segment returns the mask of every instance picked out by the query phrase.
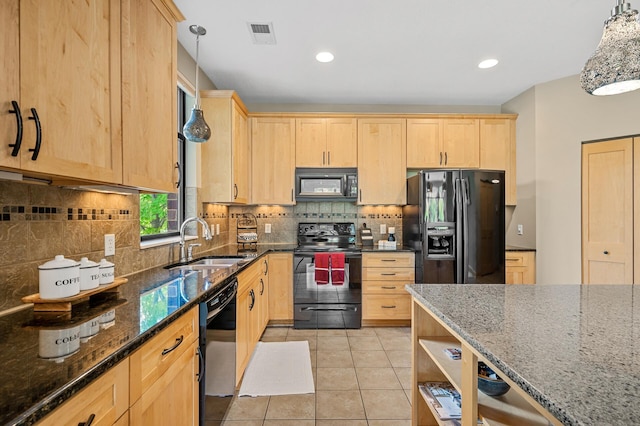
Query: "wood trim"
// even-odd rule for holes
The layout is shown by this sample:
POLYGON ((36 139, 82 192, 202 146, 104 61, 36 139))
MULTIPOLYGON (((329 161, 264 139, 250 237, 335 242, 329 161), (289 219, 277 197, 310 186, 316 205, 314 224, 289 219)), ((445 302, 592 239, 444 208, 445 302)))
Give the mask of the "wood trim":
POLYGON ((185 92, 187 92, 190 96, 195 97, 195 87, 186 77, 181 71, 177 70, 177 82, 185 92))
POLYGON ((247 108, 241 99, 236 91, 232 90, 200 90, 200 98, 212 98, 233 99, 244 114, 247 115, 249 114, 247 108))
POLYGON ((394 118, 411 119, 411 118, 452 119, 516 119, 519 114, 464 114, 454 113, 448 114, 444 113, 344 113, 322 112, 292 112, 288 113, 284 112, 250 112, 249 117, 293 118, 336 118, 340 117, 357 118, 394 118))
POLYGON ((634 275, 633 284, 640 284, 640 137, 633 137, 633 157, 634 193, 633 211, 634 245, 633 251, 634 255, 633 263, 634 275))

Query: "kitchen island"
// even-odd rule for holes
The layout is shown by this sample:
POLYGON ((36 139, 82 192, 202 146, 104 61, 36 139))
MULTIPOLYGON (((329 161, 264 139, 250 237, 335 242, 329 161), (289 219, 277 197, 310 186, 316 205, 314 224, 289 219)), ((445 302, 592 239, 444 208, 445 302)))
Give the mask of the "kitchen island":
POLYGON ((413 424, 450 424, 435 420, 417 385, 425 381, 450 381, 462 395, 462 424, 476 424, 477 417, 486 419, 486 424, 630 425, 639 423, 638 407, 640 403, 640 303, 640 289, 630 285, 612 286, 582 285, 446 285, 419 284, 405 286, 412 296, 412 344, 413 348, 412 377, 413 424), (490 397, 477 390, 476 369, 478 360, 486 363, 512 387, 504 396, 490 397), (442 352, 445 347, 458 347, 462 349, 462 360, 451 360, 442 352))

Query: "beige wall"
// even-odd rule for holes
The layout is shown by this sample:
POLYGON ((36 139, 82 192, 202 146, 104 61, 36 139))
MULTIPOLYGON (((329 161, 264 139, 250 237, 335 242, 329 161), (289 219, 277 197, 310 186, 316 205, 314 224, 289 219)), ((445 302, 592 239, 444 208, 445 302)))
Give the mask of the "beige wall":
MULTIPOLYGON (((177 56, 178 61, 177 68, 191 84, 195 87, 195 61, 180 43, 178 43, 177 56)), ((204 72, 200 68, 199 79, 199 90, 213 90, 217 89, 214 84, 204 72)))
MULTIPOLYGON (((581 142, 585 141, 640 133, 640 122, 637 109, 640 104, 640 91, 608 97, 599 97, 588 95, 581 89, 577 75, 534 86, 532 95, 525 93, 505 104, 505 109, 520 114, 518 124, 523 123, 523 129, 519 129, 518 150, 523 149, 534 153, 535 175, 525 167, 531 159, 518 155, 518 184, 526 184, 534 175, 536 220, 537 280, 540 284, 567 283, 581 283, 581 142), (535 107, 531 108, 531 102, 524 101, 528 96, 533 96, 535 107), (533 148, 520 145, 533 143, 533 148)), ((519 200, 527 196, 527 191, 518 194, 519 200)))

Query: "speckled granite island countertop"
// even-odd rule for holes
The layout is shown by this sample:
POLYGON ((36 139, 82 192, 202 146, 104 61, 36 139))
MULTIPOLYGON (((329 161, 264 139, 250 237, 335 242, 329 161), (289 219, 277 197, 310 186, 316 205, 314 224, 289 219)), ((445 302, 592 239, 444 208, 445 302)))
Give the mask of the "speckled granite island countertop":
MULTIPOLYGON (((0 425, 30 425, 45 416, 130 354, 156 334, 199 303, 205 300, 250 263, 210 274, 196 272, 192 273, 176 270, 172 271, 159 267, 128 276, 128 282, 122 285, 118 294, 107 296, 98 303, 83 303, 73 307, 72 319, 59 318, 59 314, 46 315, 36 314, 30 308, 0 318, 0 425), (70 328, 87 325, 97 319, 101 326, 95 335, 81 339, 79 349, 68 355, 44 359, 43 355, 50 356, 46 343, 52 339, 51 334, 59 333, 70 328)), ((196 257, 242 255, 257 260, 272 251, 291 251, 295 247, 283 245, 260 245, 255 253, 238 253, 235 245, 220 248, 200 254, 196 257)))
POLYGON ((405 286, 414 298, 459 335, 465 341, 498 368, 563 424, 574 425, 629 425, 640 424, 640 286, 570 285, 443 285, 419 284, 405 286))

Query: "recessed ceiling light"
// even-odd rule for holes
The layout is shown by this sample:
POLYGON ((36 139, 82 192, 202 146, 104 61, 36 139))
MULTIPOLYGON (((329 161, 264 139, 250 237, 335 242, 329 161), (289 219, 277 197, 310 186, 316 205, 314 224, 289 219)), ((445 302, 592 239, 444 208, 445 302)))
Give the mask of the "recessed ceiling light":
POLYGON ((334 57, 334 55, 332 53, 328 52, 321 52, 316 55, 316 60, 324 63, 333 61, 334 57))
POLYGON ((478 67, 482 69, 491 68, 497 65, 499 61, 496 59, 488 59, 481 61, 478 65, 478 67))

